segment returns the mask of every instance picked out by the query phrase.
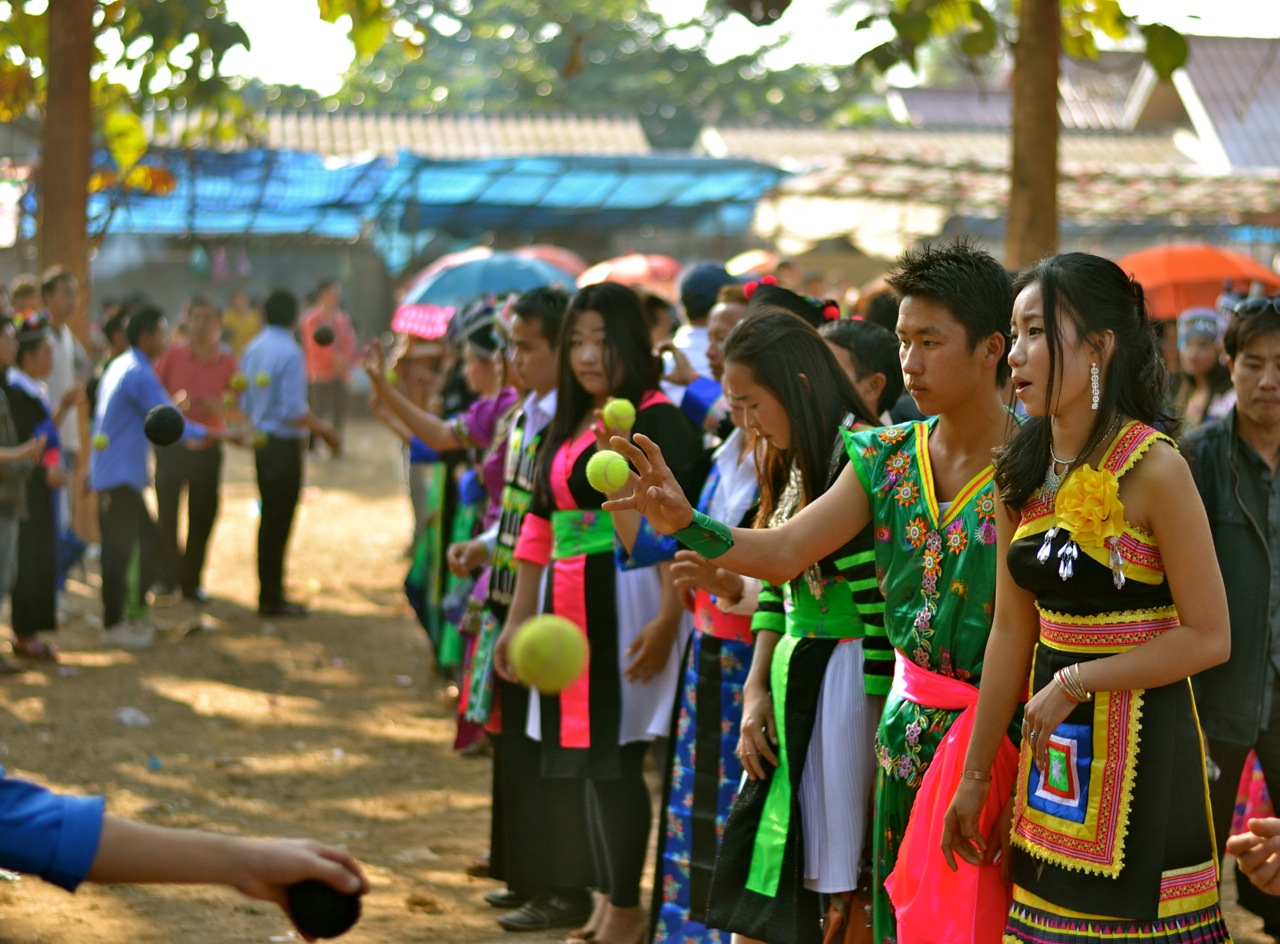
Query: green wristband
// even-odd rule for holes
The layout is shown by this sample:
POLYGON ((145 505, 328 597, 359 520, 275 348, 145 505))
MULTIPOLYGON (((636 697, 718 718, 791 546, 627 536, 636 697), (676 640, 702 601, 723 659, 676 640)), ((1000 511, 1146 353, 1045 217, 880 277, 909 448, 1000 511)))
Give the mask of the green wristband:
POLYGON ((672 534, 680 543, 709 560, 718 558, 729 550, 734 543, 728 526, 698 511, 694 510, 692 524, 672 534))

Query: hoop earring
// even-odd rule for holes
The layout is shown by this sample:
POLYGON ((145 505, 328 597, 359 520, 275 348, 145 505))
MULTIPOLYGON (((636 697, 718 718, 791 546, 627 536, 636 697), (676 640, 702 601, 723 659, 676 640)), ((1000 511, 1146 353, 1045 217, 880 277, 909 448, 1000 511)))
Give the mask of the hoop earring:
POLYGON ((1099 408, 1101 388, 1100 390, 1100 376, 1098 366, 1096 362, 1091 362, 1090 371, 1091 395, 1091 409, 1096 412, 1099 408))

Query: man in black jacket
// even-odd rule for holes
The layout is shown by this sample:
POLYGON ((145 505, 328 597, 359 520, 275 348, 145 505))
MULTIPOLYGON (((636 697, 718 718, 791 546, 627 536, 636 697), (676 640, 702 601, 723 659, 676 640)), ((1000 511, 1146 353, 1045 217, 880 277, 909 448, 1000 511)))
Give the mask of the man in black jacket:
MULTIPOLYGON (((1210 785, 1213 824, 1220 849, 1226 845, 1237 791, 1250 749, 1256 751, 1271 790, 1280 788, 1280 486, 1280 330, 1280 298, 1256 298, 1240 303, 1223 340, 1238 402, 1229 415, 1192 431, 1186 444, 1197 485, 1209 516, 1217 558, 1227 588, 1233 646, 1228 662, 1201 673, 1194 680, 1199 714, 1207 742, 1208 754, 1220 771, 1210 785)), ((1241 903, 1262 916, 1267 933, 1280 937, 1280 901, 1260 896, 1248 883, 1239 883, 1241 903)))

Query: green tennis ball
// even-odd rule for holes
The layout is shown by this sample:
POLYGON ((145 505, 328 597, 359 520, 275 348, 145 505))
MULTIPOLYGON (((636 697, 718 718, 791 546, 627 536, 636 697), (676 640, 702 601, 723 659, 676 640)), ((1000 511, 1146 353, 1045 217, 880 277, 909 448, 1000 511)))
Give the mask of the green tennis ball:
POLYGON ((99 432, 92 437, 92 445, 95 450, 101 451, 106 449, 110 443, 110 438, 105 432, 99 432))
POLYGON ((385 372, 385 377, 387 382, 392 385, 398 384, 399 379, 399 375, 397 371, 394 367, 388 367, 385 372))
POLYGON ((236 405, 238 399, 235 393, 229 390, 223 393, 222 398, 222 402, 225 409, 229 409, 236 405))
POLYGON ((586 473, 589 484, 598 491, 606 494, 622 488, 628 480, 630 469, 624 457, 616 451, 608 450, 600 450, 590 458, 587 465, 586 473))
POLYGON ((511 645, 510 656, 512 665, 521 681, 538 689, 540 693, 554 694, 576 681, 585 671, 588 660, 588 647, 585 633, 569 620, 555 615, 542 615, 530 619, 520 626, 511 645))
POLYGON ((629 400, 621 398, 611 398, 606 402, 601 411, 602 420, 609 429, 618 428, 624 433, 629 433, 633 427, 636 417, 636 410, 634 406, 629 400))
POLYGON ((254 378, 254 382, 257 387, 262 388, 269 386, 271 379, 270 374, 264 371, 259 371, 254 378))
POLYGON ((267 445, 269 436, 264 432, 258 431, 253 434, 252 444, 255 449, 262 449, 267 445))
POLYGON ((243 373, 237 372, 230 377, 229 384, 231 390, 237 393, 241 393, 248 389, 249 383, 247 376, 243 373))

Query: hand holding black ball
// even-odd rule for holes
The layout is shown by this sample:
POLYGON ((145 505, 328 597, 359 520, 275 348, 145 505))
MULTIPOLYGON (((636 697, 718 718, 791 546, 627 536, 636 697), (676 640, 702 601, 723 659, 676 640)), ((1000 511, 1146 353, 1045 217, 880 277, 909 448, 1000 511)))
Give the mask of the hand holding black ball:
POLYGON ((181 439, 185 429, 185 419, 177 408, 171 405, 160 405, 148 412, 144 422, 144 431, 147 438, 153 443, 160 446, 168 446, 181 439))
POLYGON ((286 893, 289 914, 298 930, 304 935, 314 938, 334 938, 346 933, 358 920, 361 913, 360 895, 343 892, 320 880, 310 879, 287 886, 286 893))
POLYGON ((317 326, 313 332, 312 339, 317 345, 324 346, 329 346, 333 344, 335 340, 335 333, 332 327, 326 324, 322 324, 317 326))

